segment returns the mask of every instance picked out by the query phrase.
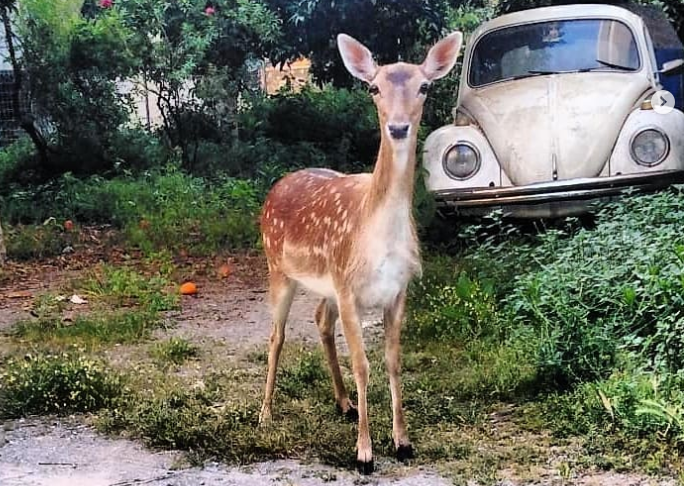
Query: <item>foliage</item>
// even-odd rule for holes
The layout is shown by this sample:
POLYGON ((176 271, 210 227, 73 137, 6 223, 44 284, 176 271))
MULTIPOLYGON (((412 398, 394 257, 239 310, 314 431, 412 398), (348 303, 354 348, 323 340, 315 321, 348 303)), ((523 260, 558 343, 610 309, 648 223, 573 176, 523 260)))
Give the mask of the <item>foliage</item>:
POLYGON ((5 240, 7 248, 7 254, 9 258, 21 261, 54 257, 62 254, 64 250, 72 244, 73 240, 73 236, 64 231, 61 227, 57 225, 55 219, 46 220, 46 224, 38 226, 25 226, 21 225, 12 227, 8 226, 5 227, 5 240))
MULTIPOLYGON (((255 183, 243 180, 222 178, 213 182, 197 177, 191 177, 171 167, 162 172, 149 172, 139 177, 121 177, 109 180, 96 176, 84 179, 67 174, 53 182, 38 187, 14 191, 5 197, 0 196, 2 220, 11 223, 40 223, 54 217, 60 221, 68 219, 81 223, 112 224, 124 230, 127 242, 149 253, 161 248, 172 250, 183 248, 201 253, 211 252, 228 247, 235 248, 253 246, 257 239, 256 217, 260 195, 255 183)), ((47 239, 46 243, 53 245, 61 253, 60 240, 47 239)), ((14 244, 10 233, 8 240, 9 248, 14 244)), ((36 254, 36 250, 26 250, 28 256, 36 254)), ((34 238, 30 232, 24 238, 34 238)), ((41 234, 44 230, 36 230, 41 234)))
POLYGON ((139 55, 140 69, 139 74, 145 87, 156 95, 158 108, 162 116, 164 133, 170 146, 179 148, 183 167, 192 170, 197 165, 200 145, 204 141, 216 143, 233 138, 238 95, 246 86, 250 74, 248 62, 262 57, 262 51, 280 40, 279 20, 258 0, 217 0, 208 5, 204 0, 163 2, 148 0, 125 0, 117 4, 125 23, 135 34, 134 44, 139 55))
POLYGON ((371 2, 360 0, 337 2, 330 0, 310 0, 294 2, 283 0, 268 0, 268 4, 277 15, 284 20, 283 26, 285 44, 271 54, 273 59, 279 62, 302 54, 311 58, 314 77, 321 82, 331 82, 337 86, 351 86, 353 81, 345 69, 336 49, 330 49, 336 35, 341 32, 347 33, 367 45, 381 64, 392 62, 402 59, 413 62, 420 62, 425 55, 424 47, 436 41, 443 33, 447 16, 448 1, 412 1, 382 0, 371 2))
POLYGON ((14 183, 31 183, 32 167, 35 163, 36 158, 35 149, 31 141, 26 137, 21 137, 16 141, 4 147, 0 152, 0 187, 7 188, 14 183))
POLYGON ((667 382, 654 373, 635 370, 615 371, 607 380, 583 384, 569 394, 552 394, 539 405, 540 413, 552 417, 547 421, 557 436, 583 435, 596 440, 603 440, 610 438, 632 442, 632 447, 636 447, 635 440, 646 439, 653 444, 681 446, 684 441, 684 411, 681 406, 684 395, 684 388, 679 380, 667 382))
POLYGON ((379 130, 375 106, 367 93, 361 90, 337 89, 329 86, 322 90, 308 87, 298 93, 285 91, 269 98, 257 96, 249 98, 246 102, 249 108, 240 114, 241 140, 268 140, 274 148, 270 156, 286 167, 309 166, 322 166, 347 172, 365 170, 375 162, 379 145, 379 130))
POLYGON ((454 281, 447 284, 435 284, 427 277, 417 282, 412 289, 413 300, 410 318, 409 333, 427 340, 444 340, 467 341, 496 333, 499 320, 495 303, 490 289, 483 287, 481 283, 470 278, 466 273, 462 272, 455 277, 454 281))
POLYGON ((111 150, 112 136, 128 120, 130 98, 117 90, 117 80, 129 76, 133 71, 136 61, 128 46, 132 33, 125 28, 116 10, 112 9, 94 19, 85 19, 80 14, 82 0, 73 0, 61 2, 46 2, 39 0, 19 2, 19 32, 22 48, 22 67, 26 73, 30 92, 38 115, 44 118, 43 137, 53 139, 54 146, 48 161, 51 166, 41 168, 49 173, 59 173, 69 170, 90 173, 110 169, 114 162, 107 154, 111 150))
POLYGON ((545 341, 540 351, 540 365, 550 381, 563 385, 606 377, 612 368, 618 348, 634 353, 656 369, 674 373, 682 367, 682 345, 681 340, 683 280, 680 272, 684 259, 684 240, 679 229, 684 217, 684 197, 678 189, 653 195, 625 198, 598 212, 595 230, 580 229, 560 246, 556 235, 542 238, 541 244, 531 256, 554 254, 552 261, 547 258, 543 269, 518 276, 515 281, 516 287, 507 300, 510 311, 518 323, 531 325, 540 330, 545 341))
POLYGON ((0 415, 7 418, 21 417, 31 414, 67 414, 77 412, 92 412, 104 407, 110 406, 121 393, 122 381, 120 377, 104 367, 100 362, 81 356, 64 353, 55 355, 26 355, 23 360, 9 360, 0 372, 0 415))

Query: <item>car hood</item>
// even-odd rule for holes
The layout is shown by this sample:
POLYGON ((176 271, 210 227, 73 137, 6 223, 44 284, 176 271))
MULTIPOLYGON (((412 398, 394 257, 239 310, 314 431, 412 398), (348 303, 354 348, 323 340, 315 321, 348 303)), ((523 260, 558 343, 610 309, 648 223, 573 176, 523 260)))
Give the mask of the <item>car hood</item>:
POLYGON ((641 95, 649 89, 650 85, 647 79, 640 75, 594 72, 536 76, 524 79, 499 83, 470 92, 461 101, 461 105, 476 121, 489 141, 504 171, 515 186, 557 179, 598 176, 609 158, 624 121, 641 95))

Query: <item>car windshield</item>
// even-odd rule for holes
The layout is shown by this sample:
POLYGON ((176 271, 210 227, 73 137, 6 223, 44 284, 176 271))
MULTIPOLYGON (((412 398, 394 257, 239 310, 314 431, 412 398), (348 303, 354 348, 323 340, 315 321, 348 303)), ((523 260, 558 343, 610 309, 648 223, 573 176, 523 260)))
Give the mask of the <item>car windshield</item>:
POLYGON ((564 72, 613 71, 629 72, 640 69, 640 60, 636 42, 631 30, 624 24, 618 21, 605 19, 549 21, 503 28, 484 35, 475 46, 471 60, 469 79, 469 84, 475 87, 509 79, 518 79, 524 77, 564 72))

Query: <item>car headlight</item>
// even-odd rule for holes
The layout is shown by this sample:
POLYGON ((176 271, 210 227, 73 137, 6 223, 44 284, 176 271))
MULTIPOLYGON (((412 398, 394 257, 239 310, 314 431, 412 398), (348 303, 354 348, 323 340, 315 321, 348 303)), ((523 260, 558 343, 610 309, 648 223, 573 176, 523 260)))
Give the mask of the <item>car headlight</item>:
POLYGON ((631 141, 630 148, 631 155, 635 162, 643 166, 651 167, 660 163, 667 157, 670 147, 670 143, 668 138, 661 130, 654 128, 648 128, 634 135, 631 141))
POLYGON ((473 176, 479 170, 481 162, 480 154, 476 147, 466 142, 458 142, 449 148, 443 156, 443 167, 446 173, 451 177, 458 180, 464 180, 473 176))

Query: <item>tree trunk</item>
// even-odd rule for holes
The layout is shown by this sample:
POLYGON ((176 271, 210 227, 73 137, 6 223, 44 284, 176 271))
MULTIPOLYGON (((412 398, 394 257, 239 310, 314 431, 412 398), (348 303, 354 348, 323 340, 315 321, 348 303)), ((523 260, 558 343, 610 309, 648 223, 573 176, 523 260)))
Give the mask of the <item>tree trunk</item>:
POLYGON ((17 59, 14 44, 14 34, 12 28, 9 11, 11 7, 7 6, 0 7, 0 16, 4 27, 5 39, 13 72, 14 82, 14 88, 12 94, 12 106, 16 117, 18 118, 20 127, 26 132, 32 141, 39 155, 41 163, 46 167, 48 160, 48 147, 47 143, 36 128, 33 117, 30 113, 24 111, 20 101, 23 87, 23 75, 21 68, 17 59))
POLYGON ((0 267, 4 266, 6 259, 6 250, 2 228, 2 226, 0 223, 0 267))

